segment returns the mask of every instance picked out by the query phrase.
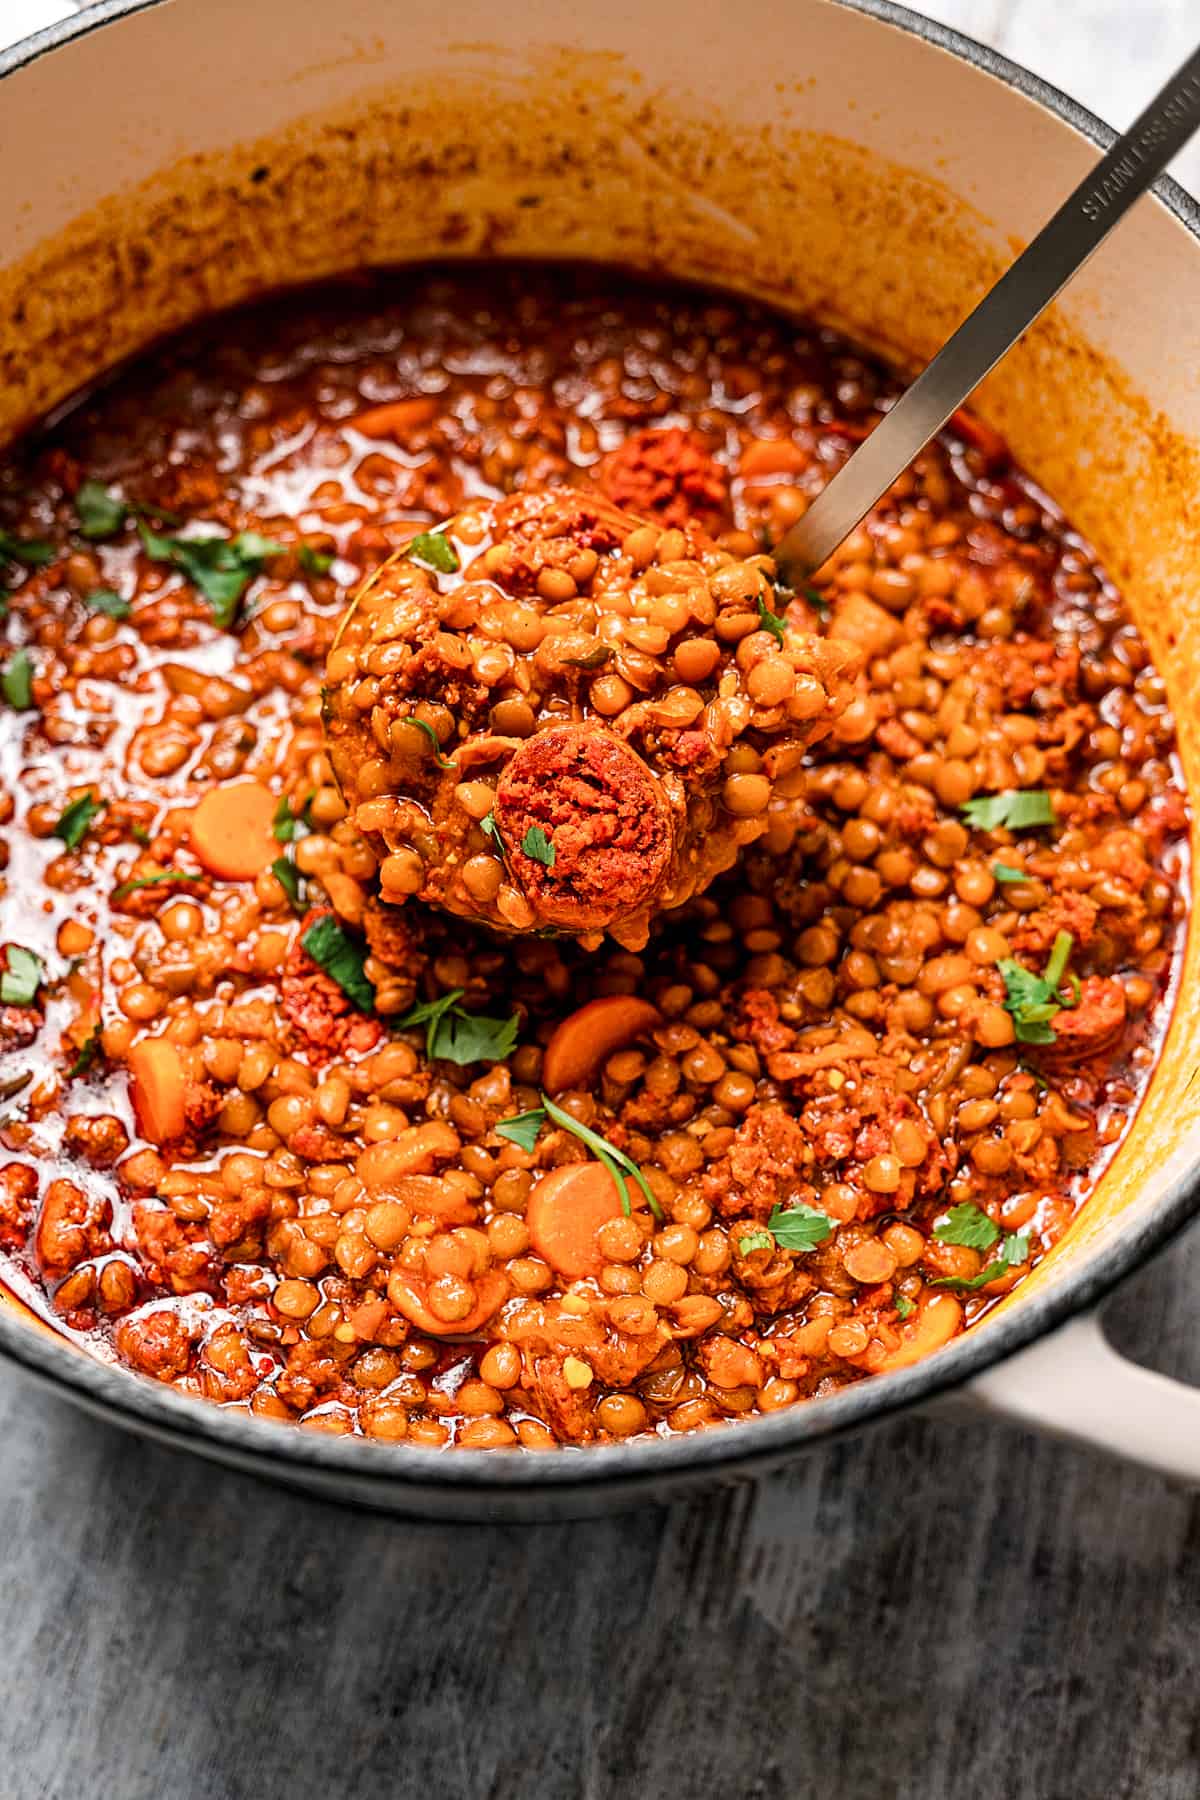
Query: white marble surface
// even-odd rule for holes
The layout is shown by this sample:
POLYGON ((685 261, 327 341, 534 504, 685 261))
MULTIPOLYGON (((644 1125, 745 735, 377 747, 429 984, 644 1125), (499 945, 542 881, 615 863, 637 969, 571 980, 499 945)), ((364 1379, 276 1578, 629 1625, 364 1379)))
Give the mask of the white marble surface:
MULTIPOLYGON (((1200 1611, 1200 1500, 1136 1470, 980 1420, 904 1419, 810 1457, 784 1476, 661 1512, 534 1531, 401 1525, 303 1501, 121 1436, 0 1372, 0 1800, 722 1800, 1194 1800, 1200 1793, 1195 1667, 1200 1611)), ((1186 51, 1200 20, 1199 0, 929 0, 929 10, 1020 59, 1120 126, 1186 51)), ((1117 1341, 1160 1368, 1200 1377, 1200 1235, 1193 1233, 1124 1291, 1111 1313, 1117 1341)), ((59 11, 63 0, 0 0, 0 36, 59 11)), ((1200 188, 1196 153, 1178 172, 1200 188)))

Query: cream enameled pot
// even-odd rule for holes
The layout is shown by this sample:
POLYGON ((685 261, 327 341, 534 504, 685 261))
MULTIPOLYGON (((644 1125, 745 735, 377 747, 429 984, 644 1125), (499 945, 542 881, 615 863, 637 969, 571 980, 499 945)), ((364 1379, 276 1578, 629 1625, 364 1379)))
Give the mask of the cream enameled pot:
MULTIPOLYGON (((398 0, 107 0, 0 57, 0 441, 162 331, 259 291, 360 265, 475 254, 601 258, 708 280, 826 318, 915 367, 927 358, 1086 169, 1108 132, 1050 89, 971 43, 881 0, 607 0, 526 0, 517 11, 461 0, 451 15, 398 0)), ((442 1452, 306 1433, 190 1400, 81 1354, 14 1306, 0 1305, 0 1352, 90 1409, 154 1437, 318 1492, 396 1511, 528 1518, 577 1513, 780 1462, 808 1444, 948 1391, 1200 1480, 1200 1394, 1134 1367, 1106 1347, 1095 1310, 1105 1293, 1200 1208, 1200 948, 1193 933, 1164 1053, 1137 1121, 1093 1198, 1053 1255, 979 1328, 922 1364, 805 1407, 693 1436, 537 1456, 442 1452)), ((1126 594, 1168 685, 1186 770, 1200 793, 1200 208, 1163 182, 981 390, 979 408, 1097 546, 1126 594)))

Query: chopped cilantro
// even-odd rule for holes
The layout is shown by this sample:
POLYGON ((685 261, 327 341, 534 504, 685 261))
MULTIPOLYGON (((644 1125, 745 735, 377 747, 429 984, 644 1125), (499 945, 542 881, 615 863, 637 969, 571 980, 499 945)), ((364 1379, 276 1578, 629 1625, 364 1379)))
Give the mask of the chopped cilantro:
POLYGON ((761 627, 769 632, 780 644, 784 641, 786 634, 786 622, 768 606, 760 593, 757 602, 758 615, 761 627))
POLYGON ((0 977, 0 1003, 21 1006, 33 1005, 43 974, 40 960, 34 953, 21 946, 10 944, 5 949, 6 967, 0 977))
POLYGON ((916 1309, 915 1303, 906 1296, 897 1292, 894 1296, 895 1308, 899 1319, 903 1321, 910 1317, 916 1309))
POLYGON ((744 1256, 759 1250, 773 1250, 775 1246, 775 1240, 770 1231, 762 1230, 743 1236, 739 1240, 739 1251, 744 1256))
POLYGON ((232 538, 209 536, 198 538, 164 537, 139 522, 138 531, 147 554, 154 561, 169 563, 183 572, 209 602, 215 623, 224 630, 233 627, 245 589, 270 557, 280 554, 284 546, 253 531, 241 532, 232 538))
POLYGON ((1027 1233, 1007 1235, 1001 1242, 992 1261, 973 1277, 944 1277, 933 1281, 928 1285, 970 1292, 978 1291, 1007 1272, 1012 1267, 1026 1261, 1029 1255, 1029 1241, 1027 1233))
POLYGON ((457 764, 443 755, 440 740, 432 725, 427 721, 410 714, 408 722, 414 725, 428 737, 435 753, 435 759, 439 767, 446 769, 455 769, 457 764))
POLYGON ((132 609, 129 601, 114 590, 108 589, 97 589, 84 597, 84 605, 91 610, 117 620, 129 618, 132 609))
POLYGON ((977 829, 989 832, 1004 828, 1016 831, 1054 824, 1056 819, 1050 794, 1043 790, 1007 790, 996 794, 979 796, 964 804, 961 810, 968 824, 977 829))
POLYGON ((292 907, 302 911, 301 888, 301 876, 295 864, 287 856, 282 856, 272 861, 271 870, 283 888, 292 907))
POLYGON ((32 660, 27 649, 22 648, 16 651, 0 676, 0 688, 7 703, 15 710, 22 711, 31 709, 33 704, 32 690, 33 668, 32 660))
POLYGON ((438 572, 448 574, 457 572, 461 566, 453 546, 441 532, 422 532, 410 542, 405 553, 411 558, 424 564, 438 572))
POLYGON ((806 585, 800 589, 804 596, 820 617, 828 617, 830 612, 830 604, 826 597, 813 587, 806 585))
POLYGON ((547 1116, 544 1108, 537 1108, 504 1120, 495 1126, 498 1135, 514 1143, 527 1152, 532 1152, 547 1116))
POLYGON ((1028 879, 1024 872, 1003 863, 996 863, 991 866, 991 872, 994 878, 1002 884, 1022 882, 1028 879))
POLYGON ((428 1058, 448 1060, 462 1066, 478 1061, 504 1062, 514 1049, 520 1024, 520 1015, 515 1013, 505 1020, 466 1012, 458 1003, 465 990, 453 989, 431 1002, 418 1004, 396 1023, 401 1030, 426 1025, 426 1051, 428 1058))
POLYGON ((765 1227, 781 1248, 806 1253, 816 1248, 830 1236, 834 1229, 834 1221, 818 1209, 803 1203, 797 1203, 790 1208, 774 1207, 765 1227))
POLYGON ((130 509, 123 499, 111 492, 99 481, 89 478, 82 483, 75 497, 75 504, 81 535, 94 541, 102 540, 116 535, 122 529, 130 509))
POLYGON ((125 881, 117 886, 113 891, 112 900, 123 899, 133 892, 170 882, 197 882, 203 879, 201 874, 173 869, 168 869, 159 873, 125 881))
POLYGON ((318 918, 302 935, 301 942, 304 949, 362 1012, 370 1012, 374 1009, 375 989, 364 973, 365 952, 361 944, 352 937, 332 914, 327 913, 318 918))
POLYGON ((1046 1045, 1056 1040, 1050 1022, 1058 1012, 1077 1003, 1077 997, 1068 1002, 1061 999, 1060 990, 1074 941, 1072 934, 1061 930, 1057 935, 1043 975, 1039 977, 1012 958, 1001 959, 996 965, 1005 982, 1006 994, 1004 1004, 1014 1021, 1015 1036, 1018 1042, 1046 1045))
POLYGON ((95 800, 90 790, 66 806, 53 828, 53 834, 62 840, 69 849, 75 849, 84 837, 92 821, 105 809, 106 803, 95 800))
POLYGON ((299 825, 310 826, 308 811, 314 796, 311 792, 303 803, 299 813, 294 813, 288 795, 281 796, 274 813, 272 827, 274 838, 281 843, 290 843, 296 838, 299 825))
POLYGON ((301 570, 308 576, 322 576, 329 572, 335 558, 333 552, 318 549, 302 541, 298 550, 298 559, 301 570))
POLYGON ((8 531, 0 530, 0 559, 32 567, 44 566, 54 560, 56 553, 53 545, 42 540, 18 537, 8 531))
POLYGON ((548 868, 554 868, 557 853, 554 844, 541 827, 536 825, 528 828, 521 842, 521 850, 529 858, 542 864, 548 868))
POLYGON ((664 1216, 660 1205, 639 1166, 626 1154, 600 1135, 584 1125, 542 1093, 543 1107, 551 1120, 580 1139, 609 1171, 619 1192, 623 1213, 627 1216, 632 1212, 626 1177, 632 1178, 641 1190, 654 1216, 661 1221, 664 1216))
POLYGON ((945 1220, 934 1227, 933 1235, 940 1242, 955 1246, 984 1250, 990 1249, 1000 1235, 999 1229, 989 1216, 973 1202, 964 1202, 950 1208, 945 1220))
POLYGON ((91 1030, 81 1046, 75 1059, 68 1071, 69 1077, 75 1077, 86 1073, 103 1053, 101 1029, 97 1023, 91 1030))

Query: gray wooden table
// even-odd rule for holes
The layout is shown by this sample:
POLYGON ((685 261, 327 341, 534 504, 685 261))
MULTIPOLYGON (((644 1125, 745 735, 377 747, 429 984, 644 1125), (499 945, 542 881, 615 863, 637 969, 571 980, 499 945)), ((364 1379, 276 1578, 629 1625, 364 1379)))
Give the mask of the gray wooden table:
MULTIPOLYGON (((905 1419, 814 1455, 786 1475, 670 1509, 538 1530, 405 1525, 312 1503, 137 1443, 0 1374, 0 1800, 568 1800, 893 1800, 1189 1800, 1200 1793, 1200 1501, 1136 1470, 971 1417, 905 1419)), ((932 0, 929 9, 1012 52, 1120 124, 1184 51, 1200 20, 1195 0, 932 0)), ((1122 1293, 1109 1318, 1117 1341, 1155 1367, 1200 1380, 1200 1238, 1194 1234, 1122 1293)), ((0 28, 18 12, 67 10, 66 0, 0 0, 0 28)), ((1200 187, 1200 159, 1178 171, 1200 187)))

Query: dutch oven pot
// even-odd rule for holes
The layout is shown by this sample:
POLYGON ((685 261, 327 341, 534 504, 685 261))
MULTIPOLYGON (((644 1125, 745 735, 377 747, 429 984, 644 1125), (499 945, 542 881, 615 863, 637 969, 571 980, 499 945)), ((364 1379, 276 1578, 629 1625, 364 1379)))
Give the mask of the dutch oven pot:
MULTIPOLYGON (((688 0, 530 0, 506 15, 489 0, 460 0, 452 16, 397 0, 111 0, 0 55, 0 440, 163 331, 263 290, 367 264, 473 254, 600 258, 709 281, 824 318, 915 367, 928 357, 1111 138, 1106 128, 1018 68, 884 0, 741 0, 737 6, 688 0)), ((1054 1253, 978 1328, 918 1365, 786 1412, 694 1435, 533 1456, 427 1450, 309 1433, 195 1402, 83 1354, 13 1305, 0 1306, 0 1351, 91 1411, 154 1438, 324 1494, 397 1511, 516 1518, 578 1513, 777 1463, 819 1440, 949 1391, 1186 1477, 1200 1478, 1200 1394, 1135 1367, 1106 1347, 1095 1311, 1105 1294, 1200 1208, 1200 947, 1192 934, 1165 1049, 1136 1122, 1093 1196, 1054 1253)), ((1165 180, 980 392, 979 407, 1107 560, 1165 677, 1192 786, 1200 788, 1200 208, 1165 180)))

